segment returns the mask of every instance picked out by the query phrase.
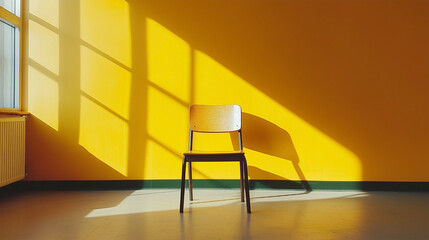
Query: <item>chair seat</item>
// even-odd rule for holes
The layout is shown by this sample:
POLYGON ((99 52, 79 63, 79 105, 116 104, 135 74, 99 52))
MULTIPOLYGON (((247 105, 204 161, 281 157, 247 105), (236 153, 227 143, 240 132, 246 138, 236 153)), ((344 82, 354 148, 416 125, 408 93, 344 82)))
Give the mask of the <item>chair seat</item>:
POLYGON ((185 152, 184 154, 186 161, 193 162, 219 162, 238 161, 242 161, 245 159, 243 151, 237 151, 217 152, 195 151, 191 151, 189 152, 185 152))
POLYGON ((183 155, 187 156, 194 155, 244 155, 244 151, 198 151, 192 150, 194 151, 191 151, 183 153, 183 155))

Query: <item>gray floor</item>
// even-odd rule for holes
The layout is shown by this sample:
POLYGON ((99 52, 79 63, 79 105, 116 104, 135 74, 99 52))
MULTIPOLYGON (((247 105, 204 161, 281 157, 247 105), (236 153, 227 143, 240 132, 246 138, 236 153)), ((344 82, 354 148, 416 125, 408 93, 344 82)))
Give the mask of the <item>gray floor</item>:
POLYGON ((429 239, 429 193, 364 192, 352 191, 315 191, 308 193, 296 191, 274 190, 251 190, 252 213, 247 215, 245 205, 240 202, 238 189, 225 190, 213 189, 195 189, 194 196, 196 200, 192 203, 185 201, 185 212, 181 215, 178 210, 179 204, 179 190, 173 189, 131 191, 70 191, 28 192, 0 197, 0 240, 27 239, 148 239, 365 239, 429 239))

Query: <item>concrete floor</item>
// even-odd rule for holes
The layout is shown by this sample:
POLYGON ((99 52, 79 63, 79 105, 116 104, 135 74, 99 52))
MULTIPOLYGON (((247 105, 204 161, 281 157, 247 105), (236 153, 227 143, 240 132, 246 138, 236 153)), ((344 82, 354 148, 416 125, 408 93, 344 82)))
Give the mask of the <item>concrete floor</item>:
POLYGON ((29 239, 74 239, 192 239, 378 239, 429 239, 429 193, 364 192, 352 191, 315 191, 308 193, 296 191, 274 190, 251 190, 252 212, 249 216, 246 212, 245 204, 240 202, 238 189, 223 190, 215 189, 195 189, 193 203, 185 202, 185 213, 179 214, 179 189, 154 189, 133 191, 36 191, 0 196, 0 240, 29 239))

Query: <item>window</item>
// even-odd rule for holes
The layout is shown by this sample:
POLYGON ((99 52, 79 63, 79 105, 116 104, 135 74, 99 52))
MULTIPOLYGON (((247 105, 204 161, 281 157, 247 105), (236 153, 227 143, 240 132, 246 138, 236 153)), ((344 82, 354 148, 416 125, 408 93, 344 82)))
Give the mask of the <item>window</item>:
POLYGON ((20 63, 20 28, 21 24, 20 11, 20 0, 4 0, 0 2, 0 109, 20 109, 20 63))

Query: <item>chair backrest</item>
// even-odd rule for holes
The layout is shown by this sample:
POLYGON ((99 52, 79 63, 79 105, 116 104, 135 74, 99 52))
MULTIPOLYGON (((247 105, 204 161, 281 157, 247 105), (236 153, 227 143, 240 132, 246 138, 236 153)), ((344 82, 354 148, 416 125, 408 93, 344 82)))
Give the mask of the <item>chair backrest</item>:
POLYGON ((190 108, 190 130, 197 132, 210 132, 214 133, 219 132, 232 132, 241 130, 241 107, 238 105, 192 105, 190 108))

